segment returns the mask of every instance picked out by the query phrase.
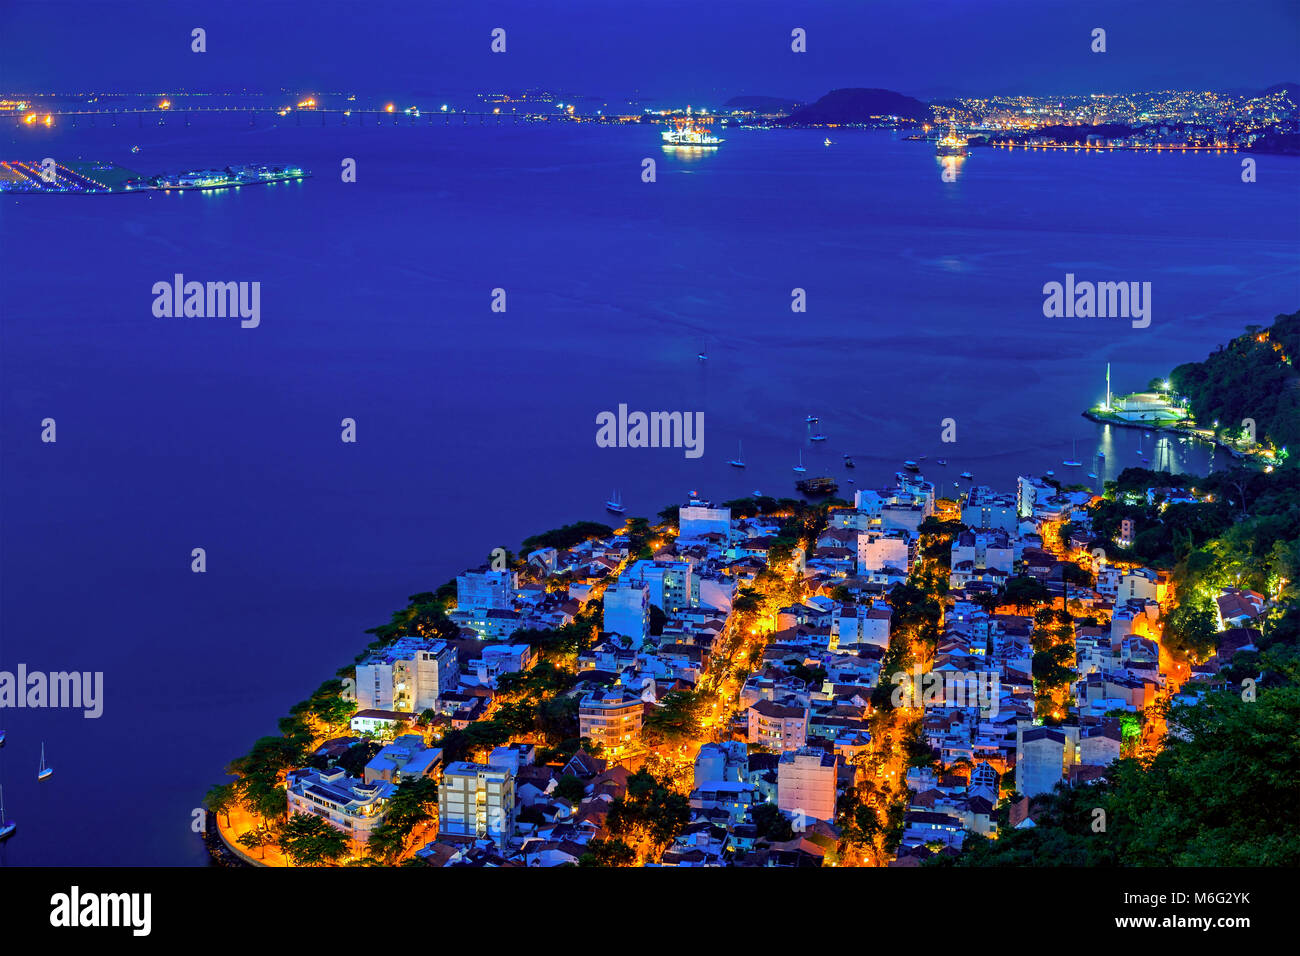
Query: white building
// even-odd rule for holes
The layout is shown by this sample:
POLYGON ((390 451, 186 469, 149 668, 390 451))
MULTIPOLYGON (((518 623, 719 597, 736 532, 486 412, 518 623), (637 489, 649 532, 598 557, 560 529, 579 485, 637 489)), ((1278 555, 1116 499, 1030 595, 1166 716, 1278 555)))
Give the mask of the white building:
POLYGON ((693 776, 693 789, 698 789, 709 783, 724 782, 740 782, 746 777, 748 770, 748 756, 747 747, 744 741, 708 742, 702 745, 696 757, 693 776))
POLYGON ((580 736, 588 738, 611 756, 615 756, 633 746, 639 739, 643 721, 645 706, 641 698, 623 688, 613 688, 601 694, 591 693, 580 702, 579 711, 580 736))
POLYGON ((440 693, 457 689, 459 668, 456 648, 444 641, 406 637, 372 654, 356 667, 356 697, 359 711, 371 709, 419 713, 434 707, 440 693))
POLYGON ((731 508, 714 508, 708 503, 694 498, 687 505, 679 507, 679 542, 685 543, 702 541, 707 535, 721 535, 721 542, 724 546, 730 542, 731 522, 731 508))
POLYGON ((383 820, 384 808, 396 789, 394 784, 380 780, 369 783, 350 777, 340 768, 323 771, 303 769, 289 771, 287 778, 288 815, 308 814, 320 817, 346 834, 359 844, 365 844, 372 830, 383 820))
POLYGON ((1006 531, 1000 528, 973 528, 962 532, 957 536, 951 548, 951 563, 950 586, 955 589, 963 587, 972 579, 983 579, 986 571, 998 571, 1008 575, 1013 571, 1015 559, 1014 543, 1006 531))
POLYGON ((1020 476, 1018 480, 1017 493, 1017 513, 1020 518, 1033 518, 1035 507, 1045 502, 1056 493, 1056 488, 1039 479, 1024 476, 1020 476))
POLYGON ((469 666, 473 671, 476 682, 479 686, 495 687, 497 680, 501 675, 526 670, 531 664, 534 655, 531 647, 526 644, 500 644, 484 646, 480 659, 471 661, 469 666))
POLYGON ((855 649, 860 646, 869 644, 884 647, 888 647, 892 612, 887 605, 876 606, 870 603, 860 604, 846 604, 834 612, 831 623, 832 639, 836 650, 855 649))
POLYGON ((834 820, 836 805, 838 756, 812 748, 801 748, 784 752, 780 755, 778 767, 777 804, 779 809, 791 815, 798 821, 822 820, 829 821, 834 820))
POLYGON ((645 584, 649 589, 649 602, 659 607, 667 613, 698 605, 700 600, 700 581, 692 561, 681 561, 641 560, 634 563, 626 569, 620 580, 629 584, 645 584))
POLYGON ((515 832, 515 776, 510 768, 461 761, 450 764, 444 769, 439 788, 439 837, 445 835, 492 840, 504 847, 515 832))
POLYGON ((971 490, 962 505, 961 522, 969 528, 1001 528, 1011 534, 1017 533, 1019 525, 1019 517, 1016 499, 1012 496, 997 494, 987 487, 980 486, 971 490))
POLYGON ((879 571, 886 567, 896 568, 904 572, 911 572, 911 563, 909 557, 909 536, 905 531, 893 530, 889 531, 868 531, 860 533, 857 538, 858 572, 879 571))
POLYGON ((1144 567, 1128 570, 1120 579, 1116 597, 1116 603, 1122 603, 1129 600, 1158 601, 1162 595, 1158 586, 1158 577, 1156 572, 1144 567))
POLYGON ((365 766, 363 780, 368 784, 380 781, 397 784, 405 780, 414 780, 433 775, 440 762, 442 750, 425 746, 422 734, 406 734, 398 737, 391 743, 380 750, 365 766))
POLYGON ((512 571, 496 571, 484 569, 467 571, 457 576, 457 609, 464 612, 481 611, 492 609, 510 610, 512 604, 514 592, 517 587, 517 575, 512 571))
POLYGON ((618 586, 605 590, 604 595, 603 630, 630 638, 634 647, 641 647, 649 633, 649 588, 645 585, 625 585, 621 580, 618 586))
POLYGON ((1063 779, 1067 762, 1067 751, 1072 752, 1073 748, 1067 746, 1066 734, 1060 730, 1048 727, 1035 727, 1023 730, 1017 742, 1016 779, 1015 789, 1023 796, 1031 797, 1051 792, 1055 785, 1063 779))

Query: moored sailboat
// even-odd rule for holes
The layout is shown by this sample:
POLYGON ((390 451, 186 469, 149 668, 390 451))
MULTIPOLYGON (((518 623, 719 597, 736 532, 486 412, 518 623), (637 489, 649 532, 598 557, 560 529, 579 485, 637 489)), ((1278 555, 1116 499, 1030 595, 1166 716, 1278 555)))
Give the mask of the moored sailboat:
POLYGON ((0 841, 3 841, 12 835, 16 828, 16 822, 7 819, 4 808, 3 793, 3 787, 0 785, 0 841))

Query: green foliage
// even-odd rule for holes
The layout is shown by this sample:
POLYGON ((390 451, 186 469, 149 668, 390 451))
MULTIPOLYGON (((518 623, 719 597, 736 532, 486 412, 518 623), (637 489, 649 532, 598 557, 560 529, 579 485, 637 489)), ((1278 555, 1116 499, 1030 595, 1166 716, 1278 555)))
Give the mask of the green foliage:
POLYGON ((689 801, 685 796, 672 790, 666 783, 657 779, 643 768, 629 778, 626 796, 611 802, 605 825, 607 832, 617 838, 629 837, 633 843, 639 842, 638 837, 643 838, 655 847, 666 847, 687 824, 690 816, 689 801))
POLYGON ((1213 606, 1208 598, 1189 595, 1166 616, 1163 643, 1171 649, 1184 655, 1190 653, 1199 659, 1207 656, 1217 647, 1217 617, 1213 606))
POLYGON ((343 833, 321 818, 314 815, 295 813, 284 824, 280 832, 279 845, 293 864, 299 866, 322 866, 334 864, 347 854, 350 842, 343 833))
POLYGON ((1300 442, 1300 391, 1295 388, 1296 373, 1293 364, 1300 351, 1300 312, 1278 315, 1270 328, 1263 332, 1239 336, 1201 362, 1180 365, 1171 373, 1171 380, 1177 392, 1186 396, 1194 418, 1205 425, 1216 420, 1237 429, 1244 418, 1254 419, 1258 437, 1280 446, 1296 447, 1300 442))
POLYGON ((795 659, 791 659, 783 662, 782 667, 790 675, 816 688, 820 688, 827 678, 827 672, 823 666, 818 666, 810 668, 803 662, 795 659))
POLYGON ((794 832, 790 822, 773 803, 763 803, 750 808, 750 820, 756 827, 758 839, 773 842, 784 842, 794 838, 794 832))
POLYGON ((913 633, 921 640, 932 643, 937 641, 943 606, 932 590, 917 585, 910 580, 897 584, 889 592, 887 600, 892 609, 891 627, 913 633))
POLYGON ((228 783, 212 786, 204 796, 203 805, 207 811, 216 814, 227 814, 227 823, 229 822, 228 811, 238 802, 238 795, 234 784, 228 783))
POLYGON ((1071 643, 1062 643, 1032 655, 1032 673, 1035 683, 1036 689, 1040 687, 1048 690, 1062 687, 1077 679, 1078 675, 1070 664, 1075 653, 1071 643))
POLYGON ((513 734, 512 727, 496 719, 472 721, 464 730, 450 730, 442 739, 441 744, 443 765, 468 759, 474 751, 492 748, 508 741, 513 734))
POLYGON ((865 847, 872 846, 881 829, 879 818, 875 809, 862 801, 855 790, 841 808, 837 819, 842 830, 842 838, 847 845, 865 847))
POLYGON ((578 867, 621 867, 630 866, 636 862, 635 850, 621 840, 597 837, 593 837, 586 846, 586 852, 579 858, 578 867))
POLYGON ((870 704, 873 710, 880 712, 887 712, 894 709, 893 694, 896 686, 893 680, 893 675, 900 672, 906 673, 911 662, 906 642, 900 635, 899 639, 891 639, 882 659, 880 678, 872 691, 870 704))
POLYGON ((968 837, 957 866, 1300 866, 1300 764, 1300 685, 1293 676, 1286 684, 1262 691, 1254 703, 1231 691, 1211 694, 1201 704, 1174 707, 1170 724, 1187 737, 1171 736, 1146 769, 1136 757, 1121 758, 1112 767, 1108 782, 1076 787, 1060 786, 1054 794, 1035 801, 1044 811, 1033 828, 1013 830, 1004 819, 996 842, 968 837), (1106 830, 1093 832, 1094 809, 1105 810, 1106 830))
POLYGON ((363 659, 367 654, 404 636, 421 636, 445 639, 458 635, 458 628, 446 616, 446 607, 455 600, 456 588, 454 579, 439 588, 437 592, 422 592, 409 597, 407 607, 393 613, 389 623, 368 629, 365 633, 376 635, 376 640, 357 656, 357 661, 363 659))
POLYGON ((227 768, 227 773, 239 778, 233 785, 241 801, 254 813, 267 818, 281 817, 287 809, 287 803, 284 791, 280 786, 280 775, 290 769, 304 765, 307 757, 302 740, 267 736, 259 739, 247 755, 234 759, 227 768))
POLYGON ((647 744, 653 746, 664 743, 677 743, 697 739, 701 732, 700 723, 707 705, 703 693, 692 691, 677 690, 669 692, 659 702, 659 706, 652 708, 644 719, 643 738, 647 744))
POLYGON ((383 821, 373 829, 367 843, 367 851, 375 858, 386 863, 392 863, 408 849, 407 845, 415 828, 433 820, 438 804, 438 784, 429 778, 402 781, 386 805, 383 821))
POLYGON ((541 548, 552 547, 558 550, 567 550, 582 542, 596 538, 605 538, 614 534, 614 529, 601 523, 586 521, 581 521, 525 538, 521 546, 521 553, 526 554, 541 548))
POLYGON ((259 858, 265 858, 265 847, 274 843, 275 839, 271 831, 263 829, 254 829, 239 835, 236 839, 236 843, 248 850, 259 850, 259 858))
POLYGON ((350 747, 336 759, 335 764, 352 777, 361 777, 366 766, 383 747, 376 741, 363 741, 350 747))
POLYGON ((1001 595, 1004 602, 1014 605, 1023 612, 1028 610, 1038 604, 1044 604, 1049 602, 1051 598, 1050 594, 1046 587, 1035 578, 1027 576, 1020 576, 1008 579, 1004 587, 1001 595))
POLYGON ((573 773, 566 773, 559 780, 554 794, 575 804, 580 803, 585 796, 585 783, 573 773))
POLYGON ((578 716, 580 701, 575 697, 555 697, 540 702, 536 707, 533 730, 550 744, 559 745, 565 741, 577 738, 580 731, 580 724, 578 716))
POLYGON ((543 657, 552 659, 576 656, 589 647, 600 627, 603 610, 603 602, 597 600, 587 602, 571 624, 552 629, 520 629, 511 634, 511 643, 526 643, 543 657))

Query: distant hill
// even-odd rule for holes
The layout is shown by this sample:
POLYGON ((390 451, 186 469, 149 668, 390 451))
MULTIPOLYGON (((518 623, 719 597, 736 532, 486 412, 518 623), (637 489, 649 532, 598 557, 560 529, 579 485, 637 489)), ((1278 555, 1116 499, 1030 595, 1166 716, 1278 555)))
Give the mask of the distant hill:
POLYGON ((1258 95, 1267 96, 1273 93, 1284 91, 1288 93, 1291 99, 1295 102, 1300 103, 1300 84, 1293 82, 1285 82, 1276 84, 1265 89, 1258 95))
POLYGON ((751 95, 735 96, 723 104, 721 111, 739 111, 760 113, 764 114, 791 113, 801 105, 800 101, 771 96, 751 95))
POLYGON ((873 117, 896 116, 920 122, 931 118, 928 104, 897 92, 883 89, 847 88, 831 91, 812 104, 798 108, 785 122, 790 125, 873 123, 873 117))

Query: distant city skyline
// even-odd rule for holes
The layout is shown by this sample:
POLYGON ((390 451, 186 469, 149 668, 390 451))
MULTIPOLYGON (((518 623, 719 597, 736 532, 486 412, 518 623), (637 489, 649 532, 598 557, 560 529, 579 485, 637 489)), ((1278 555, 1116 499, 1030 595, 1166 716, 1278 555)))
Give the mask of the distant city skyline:
POLYGON ((723 0, 704 7, 678 0, 643 7, 577 0, 557 9, 513 3, 455 9, 320 3, 309 8, 276 0, 258 5, 256 12, 185 2, 161 5, 74 0, 46 2, 15 1, 0 6, 0 35, 10 39, 0 60, 0 90, 16 92, 280 90, 345 91, 379 95, 413 95, 544 86, 575 95, 720 103, 737 95, 762 95, 810 101, 837 87, 881 87, 927 100, 960 95, 1046 95, 1184 89, 1256 90, 1300 78, 1294 50, 1300 33, 1300 6, 1288 1, 1130 3, 1111 0, 1072 6, 999 0, 974 5, 958 0, 895 8, 723 0), (806 30, 808 53, 790 52, 790 31, 797 26, 806 30), (199 26, 207 32, 207 53, 190 52, 190 31, 199 26), (507 53, 489 51, 490 32, 497 27, 507 30, 507 53), (1106 29, 1107 52, 1090 51, 1091 30, 1106 29))

